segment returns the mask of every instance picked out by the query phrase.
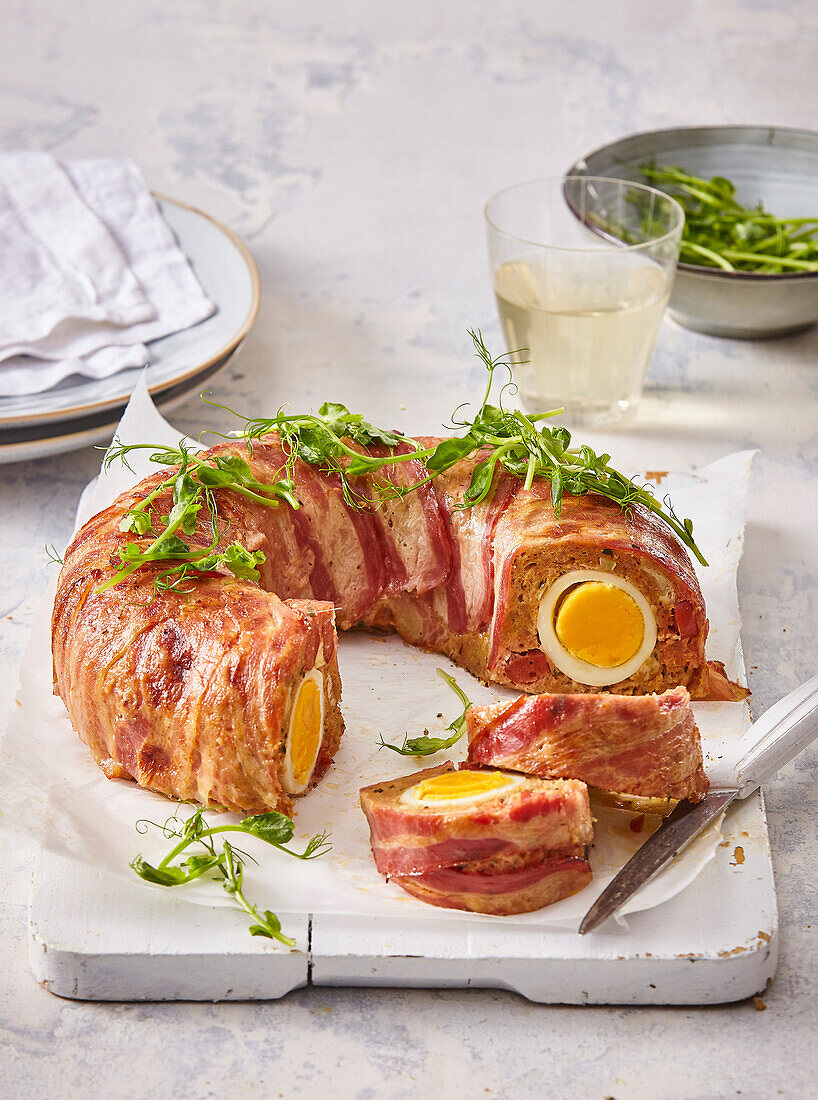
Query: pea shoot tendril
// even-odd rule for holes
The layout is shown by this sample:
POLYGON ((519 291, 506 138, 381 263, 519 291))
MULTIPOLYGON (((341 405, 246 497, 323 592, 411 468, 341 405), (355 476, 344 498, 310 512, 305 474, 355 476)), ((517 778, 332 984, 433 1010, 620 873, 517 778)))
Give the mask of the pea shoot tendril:
POLYGON ((302 853, 287 846, 294 834, 293 820, 282 814, 274 812, 246 817, 237 824, 211 826, 205 819, 201 806, 186 821, 175 814, 159 825, 144 818, 137 823, 137 831, 144 834, 151 825, 160 829, 165 839, 178 841, 158 865, 154 866, 138 854, 130 863, 132 870, 143 880, 166 887, 183 885, 204 876, 215 878, 236 903, 253 921, 249 929, 250 934, 276 940, 290 947, 295 947, 295 940, 283 934, 279 918, 268 909, 262 911, 248 900, 243 887, 244 861, 258 862, 224 838, 219 851, 214 838, 226 833, 236 833, 255 837, 299 860, 308 860, 322 856, 330 850, 329 833, 316 834, 308 841, 302 853), (194 844, 198 849, 182 859, 183 854, 194 844))
POLYGON ((466 429, 465 435, 443 440, 424 462, 434 475, 447 469, 463 458, 486 449, 486 455, 475 465, 462 507, 470 507, 486 499, 492 489, 496 472, 501 467, 520 478, 528 490, 537 478, 549 481, 551 502, 556 516, 561 515, 564 494, 578 496, 593 492, 614 501, 625 511, 635 504, 641 505, 661 519, 695 555, 702 565, 708 564, 693 539, 693 522, 677 515, 669 498, 658 499, 648 484, 640 484, 610 467, 610 454, 597 455, 588 445, 572 446, 571 432, 564 426, 539 426, 541 422, 563 411, 557 410, 530 416, 520 411, 505 409, 502 395, 513 387, 507 360, 514 351, 492 359, 478 330, 470 332, 478 356, 487 370, 488 380, 483 402, 473 419, 454 419, 454 423, 466 429), (501 389, 498 406, 489 403, 495 372, 502 367, 508 371, 509 379, 501 389))
POLYGON ((470 700, 451 675, 438 667, 437 672, 444 681, 458 697, 463 705, 463 710, 445 729, 453 731, 450 737, 444 738, 431 737, 426 730, 423 735, 413 738, 405 736, 402 746, 386 743, 381 735, 378 748, 388 748, 402 756, 426 756, 450 748, 461 739, 465 732, 467 713, 472 704, 470 700))

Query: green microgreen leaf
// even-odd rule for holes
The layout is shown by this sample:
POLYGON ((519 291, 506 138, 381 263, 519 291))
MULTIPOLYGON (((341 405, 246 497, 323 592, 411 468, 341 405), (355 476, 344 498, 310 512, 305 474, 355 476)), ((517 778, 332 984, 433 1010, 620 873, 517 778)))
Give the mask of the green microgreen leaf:
POLYGON ((277 844, 283 844, 289 842, 294 834, 294 826, 292 820, 277 811, 245 818, 242 823, 245 830, 270 843, 277 844))
POLYGON ((378 748, 388 748, 402 756, 426 756, 450 748, 461 739, 465 731, 467 714, 472 703, 451 675, 438 667, 437 672, 459 698, 463 705, 463 710, 446 728, 454 732, 447 738, 430 737, 427 733, 414 738, 405 737, 403 744, 399 746, 388 743, 381 737, 378 748))
POLYGON ((249 928, 250 934, 277 940, 292 948, 296 942, 282 933, 279 919, 269 910, 261 911, 246 898, 243 886, 244 865, 241 858, 249 858, 226 839, 222 839, 220 852, 213 838, 221 834, 238 833, 255 837, 297 859, 306 860, 319 857, 330 850, 329 834, 325 832, 311 836, 302 853, 287 847, 294 834, 293 821, 285 815, 276 812, 246 817, 237 824, 210 826, 205 818, 203 809, 199 808, 184 822, 175 814, 159 827, 148 821, 137 822, 137 830, 143 833, 151 826, 160 828, 164 837, 177 843, 156 867, 148 862, 139 854, 129 863, 135 873, 146 881, 166 887, 180 886, 204 876, 215 878, 236 903, 253 921, 249 928), (187 852, 192 845, 199 845, 198 851, 187 852))
MULTIPOLYGON (((755 207, 746 207, 737 201, 735 183, 721 175, 708 179, 695 176, 679 166, 667 165, 658 167, 652 162, 638 166, 646 180, 676 199, 684 209, 685 216, 680 253, 680 260, 699 266, 719 268, 726 271, 745 271, 766 274, 778 274, 784 271, 818 271, 818 218, 785 218, 771 215, 759 201, 755 207)), ((650 197, 635 189, 628 196, 629 202, 644 211, 643 232, 647 232, 647 220, 650 215, 650 197)))
POLYGON ((184 868, 178 866, 158 868, 151 865, 138 854, 131 862, 130 865, 137 875, 147 881, 167 887, 179 885, 189 880, 184 868))

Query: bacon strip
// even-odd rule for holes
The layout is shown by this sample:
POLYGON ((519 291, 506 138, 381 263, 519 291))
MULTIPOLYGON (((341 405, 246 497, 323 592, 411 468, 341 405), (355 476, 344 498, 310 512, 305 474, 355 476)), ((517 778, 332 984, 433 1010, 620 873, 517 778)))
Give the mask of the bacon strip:
POLYGON ((570 855, 563 858, 546 859, 538 864, 499 874, 482 874, 471 871, 466 867, 435 870, 416 876, 397 876, 392 880, 417 899, 436 906, 495 915, 510 915, 534 911, 556 902, 579 891, 590 883, 592 875, 590 865, 585 858, 570 855))
MULTIPOLYGON (((370 512, 386 566, 386 574, 380 595, 387 598, 404 592, 423 593, 436 589, 446 582, 451 571, 452 561, 451 548, 437 496, 430 484, 418 485, 429 476, 426 467, 417 459, 385 466, 377 475, 355 479, 357 490, 371 502, 370 512), (418 486, 410 492, 397 498, 380 491, 385 486, 400 490, 418 486)), ((368 448, 371 454, 382 457, 388 452, 385 446, 368 448)), ((405 444, 395 449, 398 454, 409 454, 410 447, 405 444)))
POLYGON ((453 562, 452 572, 446 587, 446 607, 447 629, 454 634, 482 632, 490 621, 493 604, 493 577, 494 571, 493 542, 496 525, 521 485, 519 481, 502 469, 496 472, 492 490, 486 500, 469 508, 462 508, 464 496, 469 485, 474 467, 487 455, 481 452, 439 476, 436 482, 436 490, 452 544, 453 562))
POLYGON ((474 629, 484 629, 491 618, 493 606, 494 559, 493 555, 495 530, 501 518, 520 489, 520 481, 502 470, 497 477, 490 503, 487 511, 483 530, 482 545, 484 570, 483 603, 475 614, 478 624, 474 629))
POLYGON ((452 565, 451 573, 445 588, 447 629, 453 633, 465 633, 468 627, 468 617, 460 548, 458 539, 452 532, 452 514, 448 499, 444 493, 439 498, 439 505, 449 536, 451 549, 452 565))
POLYGON ((726 673, 725 667, 722 662, 710 660, 706 663, 706 667, 701 670, 700 678, 696 683, 696 697, 716 701, 741 701, 750 695, 749 689, 730 680, 726 673))

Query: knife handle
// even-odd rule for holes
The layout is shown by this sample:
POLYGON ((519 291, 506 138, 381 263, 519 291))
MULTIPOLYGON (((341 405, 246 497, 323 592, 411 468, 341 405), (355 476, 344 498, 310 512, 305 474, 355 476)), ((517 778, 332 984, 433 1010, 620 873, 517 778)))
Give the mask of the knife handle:
POLYGON ((740 798, 745 798, 764 782, 771 778, 814 740, 818 737, 818 676, 814 676, 768 709, 749 729, 736 746, 735 755, 735 767, 740 798))

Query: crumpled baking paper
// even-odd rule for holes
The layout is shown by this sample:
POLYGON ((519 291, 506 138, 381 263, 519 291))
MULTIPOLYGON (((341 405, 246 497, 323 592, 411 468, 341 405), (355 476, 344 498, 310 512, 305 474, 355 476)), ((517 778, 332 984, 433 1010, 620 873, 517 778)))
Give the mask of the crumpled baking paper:
MULTIPOLYGON (((538 912, 510 917, 473 916, 426 906, 380 877, 371 858, 367 824, 358 802, 359 787, 466 755, 465 742, 420 763, 378 747, 380 738, 395 744, 424 730, 440 735, 461 705, 436 672, 439 667, 450 671, 475 703, 516 697, 510 690, 486 687, 442 657, 418 652, 396 638, 354 631, 341 638, 339 653, 346 731, 334 765, 316 789, 296 804, 296 840, 327 830, 332 834, 332 852, 308 863, 294 860, 254 839, 239 844, 259 862, 246 864, 245 890, 255 902, 280 914, 309 912, 424 920, 497 921, 573 931, 593 901, 657 823, 635 834, 626 812, 593 801, 597 835, 589 857, 595 874, 592 884, 580 893, 538 912)), ((38 613, 21 668, 18 705, 3 742, 2 765, 7 816, 16 827, 35 832, 46 848, 120 877, 134 878, 128 862, 138 853, 157 864, 171 846, 155 828, 136 825, 141 819, 160 824, 176 811, 185 817, 191 810, 127 782, 106 780, 72 729, 61 699, 53 696, 49 622, 56 576, 38 613)), ((711 625, 708 656, 725 661, 730 677, 744 679, 736 575, 742 548, 751 451, 731 455, 694 473, 666 475, 660 489, 671 494, 679 515, 694 517, 697 541, 711 565, 699 571, 711 625)), ((717 822, 624 906, 624 913, 646 910, 669 900, 690 884, 713 857, 722 835, 717 822)), ((748 703, 698 703, 695 708, 710 775, 726 751, 737 742, 749 724, 748 703)), ((120 441, 175 444, 181 437, 156 411, 143 380, 136 390, 117 430, 120 441)), ((88 486, 78 506, 78 527, 151 469, 144 452, 134 452, 131 471, 117 462, 88 486)), ((216 882, 198 882, 172 892, 199 905, 232 904, 216 882)))

